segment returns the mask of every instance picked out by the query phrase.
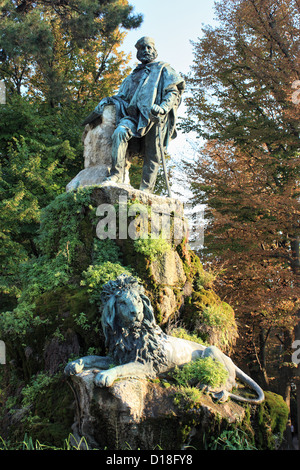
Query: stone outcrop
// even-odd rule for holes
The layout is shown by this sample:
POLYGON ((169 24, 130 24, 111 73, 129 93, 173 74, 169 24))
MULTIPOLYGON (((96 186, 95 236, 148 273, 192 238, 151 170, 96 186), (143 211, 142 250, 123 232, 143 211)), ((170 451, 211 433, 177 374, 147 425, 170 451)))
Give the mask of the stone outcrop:
MULTIPOLYGON (((136 222, 137 225, 141 222, 141 218, 150 224, 145 226, 146 231, 143 236, 147 236, 159 237, 160 235, 171 243, 176 247, 188 234, 188 226, 185 217, 183 203, 176 199, 163 197, 138 190, 127 184, 120 184, 109 182, 105 182, 98 188, 94 188, 93 197, 100 207, 101 204, 109 204, 115 207, 118 206, 118 218, 117 222, 120 230, 120 223, 124 225, 135 220, 140 213, 141 215, 136 222), (129 205, 132 205, 129 211, 129 205)), ((98 209, 96 215, 101 216, 105 215, 98 209)), ((125 234, 119 234, 118 239, 125 238, 125 234)), ((133 238, 131 233, 127 231, 128 238, 133 238)), ((175 258, 173 264, 177 264, 175 258)), ((98 238, 100 233, 97 233, 98 238)))
MULTIPOLYGON (((158 444, 164 449, 179 449, 193 441, 197 448, 201 448, 203 436, 223 422, 232 423, 239 422, 244 417, 244 409, 233 402, 218 404, 208 395, 203 394, 201 401, 193 405, 188 404, 176 405, 174 400, 179 389, 172 385, 165 387, 163 382, 155 382, 143 379, 126 379, 118 380, 109 388, 95 387, 94 380, 96 370, 90 369, 68 379, 72 385, 76 401, 76 414, 72 432, 78 441, 83 436, 90 448, 125 449, 154 449, 158 444)), ((106 216, 106 211, 112 209, 112 215, 116 214, 116 242, 121 248, 126 264, 132 265, 137 273, 143 280, 147 293, 160 316, 160 324, 164 324, 178 312, 184 303, 184 298, 191 294, 192 284, 187 275, 183 258, 179 254, 178 248, 187 238, 187 224, 185 220, 183 203, 175 199, 158 196, 137 190, 126 184, 105 183, 93 189, 92 198, 96 207, 96 214, 99 218, 96 228, 97 237, 101 238, 102 223, 106 216), (133 225, 139 232, 142 217, 151 239, 151 231, 156 233, 163 232, 166 249, 156 257, 138 252, 135 243, 135 239, 120 231, 133 225)))
POLYGON ((177 252, 172 250, 163 253, 163 254, 160 260, 152 263, 152 274, 156 282, 161 285, 166 286, 183 286, 186 281, 186 277, 184 271, 182 262, 177 252))
MULTIPOLYGON (((117 219, 116 242, 121 248, 129 264, 133 264, 143 278, 150 276, 152 286, 156 286, 156 295, 154 301, 160 311, 162 323, 166 323, 171 316, 178 310, 181 305, 187 280, 182 260, 177 251, 177 246, 186 240, 188 228, 184 213, 184 205, 176 199, 163 197, 147 193, 133 188, 129 185, 112 183, 105 183, 100 187, 93 190, 93 198, 97 201, 98 207, 96 213, 102 219, 108 204, 112 207, 118 207, 117 219), (167 242, 167 249, 161 252, 157 258, 149 256, 149 260, 144 265, 142 257, 135 252, 133 235, 141 236, 139 232, 141 224, 146 231, 143 236, 150 238, 154 236, 159 237, 161 232, 163 233, 163 241, 167 242), (120 224, 124 229, 121 237, 120 230, 120 224)), ((97 225, 96 229, 97 237, 101 237, 97 225)), ((100 229, 103 233, 103 224, 100 229)))
POLYGON ((242 421, 245 414, 244 408, 231 401, 224 404, 215 403, 210 396, 203 394, 201 401, 194 404, 176 404, 176 388, 172 386, 166 387, 163 382, 156 383, 140 379, 125 379, 118 381, 112 386, 108 388, 100 388, 95 386, 93 381, 95 371, 89 370, 72 377, 72 385, 76 399, 76 417, 72 430, 73 434, 78 442, 83 435, 89 448, 95 448, 112 450, 131 449, 154 450, 158 445, 164 450, 179 450, 189 445, 193 445, 196 449, 201 449, 203 445, 203 435, 217 433, 223 424, 237 424, 242 421))

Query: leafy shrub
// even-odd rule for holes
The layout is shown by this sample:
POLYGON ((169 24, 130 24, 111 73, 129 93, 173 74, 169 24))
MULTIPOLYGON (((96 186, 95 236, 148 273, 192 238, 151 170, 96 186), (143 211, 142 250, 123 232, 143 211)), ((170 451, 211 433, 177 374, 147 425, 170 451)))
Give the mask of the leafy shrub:
POLYGON ((102 288, 107 282, 111 280, 115 280, 118 276, 124 273, 129 275, 133 275, 130 269, 125 267, 118 263, 112 263, 109 261, 107 261, 102 264, 96 265, 90 265, 87 270, 83 272, 83 279, 80 284, 88 287, 88 292, 90 296, 90 303, 96 303, 100 302, 100 297, 102 288))
POLYGON ((132 269, 129 267, 122 266, 122 255, 120 249, 113 240, 107 239, 103 240, 95 239, 93 249, 93 262, 82 274, 81 285, 87 287, 91 304, 92 303, 99 303, 102 287, 111 280, 115 280, 119 275, 124 274, 133 275, 132 269))
POLYGON ((156 238, 156 237, 149 236, 148 238, 140 238, 134 241, 134 246, 136 251, 152 261, 156 260, 160 256, 164 253, 170 250, 171 247, 167 239, 160 237, 156 238))
POLYGON ((24 337, 27 333, 29 329, 32 329, 43 323, 47 323, 47 320, 43 320, 38 316, 35 315, 35 303, 30 303, 25 300, 18 304, 16 308, 12 311, 7 311, 0 315, 0 328, 1 336, 6 339, 6 334, 11 342, 13 340, 17 337, 24 337))
MULTIPOLYGON (((42 210, 41 223, 37 244, 40 250, 40 255, 32 258, 19 265, 19 291, 17 305, 13 310, 4 312, 0 317, 0 336, 5 338, 7 334, 11 339, 24 336, 31 329, 40 324, 42 320, 35 313, 35 305, 37 300, 42 294, 66 285, 70 284, 70 280, 74 274, 74 266, 81 266, 83 259, 83 253, 86 248, 82 240, 83 220, 87 213, 93 214, 93 209, 90 203, 91 189, 79 191, 75 193, 66 193, 59 196, 42 210), (88 207, 88 211, 82 209, 88 207)), ((85 263, 89 264, 90 260, 86 256, 85 263)))
POLYGON ((195 342, 203 345, 204 344, 202 340, 197 334, 193 333, 189 333, 186 329, 182 328, 175 328, 171 330, 170 334, 175 337, 185 339, 189 341, 195 342))
POLYGON ((90 212, 90 219, 91 221, 96 209, 90 204, 90 199, 92 188, 80 188, 75 192, 68 192, 60 195, 53 200, 41 213, 41 223, 37 242, 42 253, 49 257, 54 257, 62 251, 67 253, 70 264, 78 254, 78 248, 83 245, 82 236, 82 230, 80 230, 80 225, 87 213, 87 208, 90 212))
POLYGON ((121 251, 117 244, 111 239, 101 240, 97 238, 94 240, 93 253, 93 260, 95 265, 103 263, 108 261, 112 263, 121 263, 122 257, 121 251))
POLYGON ((194 408, 197 408, 198 405, 201 405, 202 396, 202 392, 197 388, 193 387, 180 387, 179 391, 174 394, 174 399, 173 401, 175 405, 181 409, 186 410, 194 408))
POLYGON ((181 386, 187 387, 193 385, 199 384, 208 385, 212 387, 218 387, 224 384, 228 377, 228 372, 224 365, 210 357, 200 358, 194 361, 192 361, 186 364, 181 368, 176 367, 173 373, 173 377, 177 383, 181 386))
POLYGON ((53 378, 43 372, 41 372, 31 379, 31 383, 25 386, 22 390, 23 399, 22 402, 23 406, 29 406, 35 402, 37 395, 43 394, 46 390, 48 385, 52 382, 53 378))

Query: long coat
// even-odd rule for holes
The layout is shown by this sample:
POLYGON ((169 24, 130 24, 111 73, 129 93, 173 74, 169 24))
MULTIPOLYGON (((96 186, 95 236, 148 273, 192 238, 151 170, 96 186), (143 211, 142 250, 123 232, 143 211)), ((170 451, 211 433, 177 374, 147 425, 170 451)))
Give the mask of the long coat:
POLYGON ((133 97, 129 95, 132 88, 133 74, 130 75, 123 81, 117 94, 111 97, 105 98, 97 105, 95 109, 83 123, 88 124, 102 115, 104 107, 111 104, 115 105, 116 111, 116 126, 124 118, 130 117, 128 113, 129 106, 136 108, 136 114, 135 118, 136 126, 136 132, 134 137, 143 137, 149 130, 153 124, 150 118, 150 114, 153 104, 161 105, 163 102, 167 111, 167 119, 165 124, 167 128, 165 135, 165 147, 170 139, 175 138, 177 134, 176 130, 177 110, 180 103, 185 86, 184 79, 168 64, 164 62, 154 62, 147 64, 138 66, 143 68, 143 75, 133 97))

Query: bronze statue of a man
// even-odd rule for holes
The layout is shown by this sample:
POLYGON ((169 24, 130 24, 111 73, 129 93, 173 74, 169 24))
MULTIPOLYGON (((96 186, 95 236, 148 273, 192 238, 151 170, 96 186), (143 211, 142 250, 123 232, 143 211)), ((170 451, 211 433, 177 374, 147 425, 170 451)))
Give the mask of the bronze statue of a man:
POLYGON ((176 119, 177 111, 185 86, 184 80, 168 63, 156 61, 157 55, 154 40, 148 37, 143 37, 136 43, 137 59, 141 62, 122 83, 117 95, 103 99, 85 121, 84 124, 90 123, 101 115, 105 106, 113 104, 116 110, 116 128, 112 136, 112 167, 108 180, 119 183, 123 183, 126 161, 126 154, 129 142, 132 138, 139 140, 140 152, 144 157, 142 179, 140 186, 140 190, 152 192, 154 188, 161 159, 158 126, 153 120, 153 116, 160 116, 161 133, 164 149, 166 149, 170 140, 176 137, 176 119))

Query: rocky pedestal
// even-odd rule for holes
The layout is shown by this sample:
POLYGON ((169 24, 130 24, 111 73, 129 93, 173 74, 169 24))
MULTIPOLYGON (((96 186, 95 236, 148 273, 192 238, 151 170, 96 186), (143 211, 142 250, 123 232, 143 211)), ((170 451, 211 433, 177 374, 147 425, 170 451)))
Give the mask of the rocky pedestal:
MULTIPOLYGON (((3 411, 0 426, 0 435, 8 441, 18 439, 21 443, 25 434, 44 444, 60 448, 72 431, 76 438, 84 437, 90 448, 127 449, 180 449, 189 444, 200 450, 205 447, 203 437, 216 439, 224 428, 234 433, 240 429, 237 425, 244 416, 243 408, 232 401, 222 404, 214 402, 208 394, 190 398, 189 391, 177 390, 171 380, 121 379, 108 388, 94 387, 94 368, 69 378, 62 374, 61 365, 66 365, 71 358, 79 358, 94 353, 105 356, 107 352, 101 325, 101 311, 99 297, 104 281, 130 269, 131 274, 140 279, 152 306, 157 324, 173 336, 197 338, 203 343, 215 345, 230 356, 235 344, 236 328, 233 310, 214 293, 210 277, 204 270, 198 257, 188 246, 182 205, 178 200, 147 194, 126 185, 104 185, 82 188, 61 194, 44 209, 39 241, 41 256, 32 262, 32 269, 24 279, 26 288, 18 303, 19 308, 9 314, 7 323, 2 323, 1 338, 5 343, 9 352, 7 375, 3 384, 3 411), (149 232, 170 226, 169 239, 154 241, 146 238, 144 244, 128 236, 129 227, 138 233, 142 221, 149 232), (107 217, 109 211, 115 225, 115 240, 99 240, 99 222, 107 217), (11 325, 18 325, 22 325, 11 335, 11 325), (25 376, 28 393, 23 395, 25 376), (137 209, 141 209, 144 217, 139 217, 137 209), (11 388, 12 379, 17 386, 11 388), (40 372, 42 381, 37 383, 40 372), (11 408, 11 396, 15 405, 11 408)), ((259 449, 269 449, 281 433, 288 415, 284 409, 285 404, 272 394, 266 404, 259 405, 257 411, 250 409, 252 426, 247 415, 242 425, 252 440, 254 435, 259 449)))
POLYGON ((151 381, 139 379, 125 379, 117 381, 110 388, 100 388, 95 386, 93 382, 95 371, 89 370, 72 377, 72 385, 76 399, 76 418, 72 431, 77 441, 84 436, 87 445, 91 448, 114 450, 151 450, 159 448, 163 450, 179 450, 191 445, 198 450, 203 448, 203 436, 218 435, 222 425, 237 423, 243 419, 245 411, 242 407, 232 401, 222 404, 215 403, 210 396, 203 394, 201 400, 193 404, 176 400, 177 389, 171 385, 167 388, 164 382, 155 383, 151 381))
POLYGON ((110 237, 115 238, 116 242, 121 248, 127 262, 134 267, 140 276, 150 282, 152 289, 155 285, 156 296, 151 298, 160 313, 160 322, 165 323, 179 308, 183 301, 184 292, 188 292, 188 281, 186 276, 183 262, 179 255, 177 248, 188 236, 188 228, 184 213, 184 205, 178 200, 147 193, 133 188, 127 184, 105 183, 101 187, 93 189, 93 198, 98 206, 96 212, 99 221, 96 227, 96 233, 99 239, 108 235, 104 230, 109 230, 110 237), (144 257, 136 252, 135 239, 140 237, 143 230, 142 238, 149 241, 148 251, 151 251, 151 242, 160 250, 159 254, 149 253, 144 257), (157 243, 154 241, 157 236, 157 243))
MULTIPOLYGON (((203 435, 218 433, 221 423, 238 423, 244 416, 244 409, 232 401, 218 405, 209 395, 203 394, 200 402, 192 403, 184 397, 174 385, 159 380, 155 381, 143 379, 119 379, 112 386, 103 388, 94 385, 96 370, 90 369, 68 378, 72 386, 76 400, 76 416, 72 431, 77 440, 84 436, 89 448, 126 449, 153 449, 158 446, 164 449, 180 449, 193 442, 198 449, 203 448, 203 435)), ((192 282, 191 274, 195 267, 188 271, 188 258, 182 255, 179 247, 185 244, 187 236, 187 225, 185 220, 183 203, 175 199, 158 196, 137 190, 126 184, 105 183, 92 189, 92 198, 97 217, 96 234, 99 239, 111 236, 121 248, 125 263, 133 267, 143 283, 161 325, 166 324, 170 318, 177 317, 187 297, 191 296, 192 282), (139 251, 136 242, 141 234, 144 229, 143 239, 151 241, 153 236, 157 234, 159 248, 157 256, 155 253, 156 243, 149 245, 151 253, 139 251)))
MULTIPOLYGON (((111 166, 111 159, 112 137, 115 127, 115 123, 116 115, 114 106, 106 106, 102 116, 92 124, 86 124, 82 138, 84 146, 84 169, 79 172, 69 183, 66 188, 67 191, 74 190, 80 187, 92 186, 101 184, 108 177, 111 166)), ((129 163, 125 170, 125 183, 129 183, 129 163)))

